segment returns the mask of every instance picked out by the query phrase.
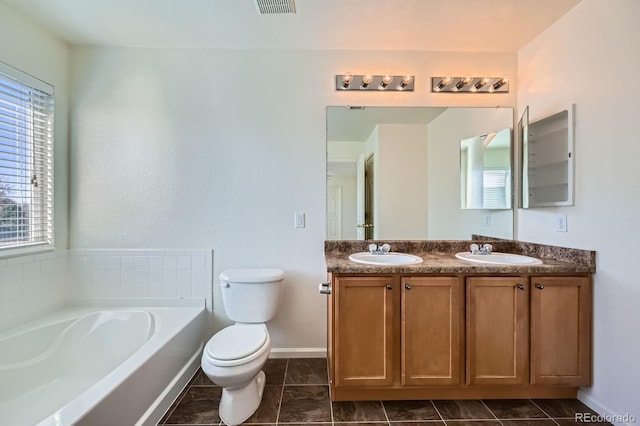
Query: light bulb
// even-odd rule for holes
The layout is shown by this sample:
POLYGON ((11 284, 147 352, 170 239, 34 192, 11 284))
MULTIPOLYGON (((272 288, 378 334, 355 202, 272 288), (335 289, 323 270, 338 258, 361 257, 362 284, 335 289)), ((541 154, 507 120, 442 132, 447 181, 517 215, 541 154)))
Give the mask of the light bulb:
POLYGON ((398 90, 402 90, 413 81, 413 76, 409 75, 406 75, 402 77, 402 81, 400 83, 397 88, 398 90))
POLYGON ((463 87, 471 82, 472 78, 470 77, 463 77, 465 78, 461 78, 460 81, 454 86, 459 90, 463 88, 463 87))
POLYGON ((373 80, 373 76, 371 75, 364 75, 362 79, 362 82, 361 87, 366 89, 373 80))
POLYGON ((343 81, 342 85, 343 89, 344 89, 348 88, 351 82, 352 78, 352 77, 351 73, 345 73, 347 74, 343 75, 343 81))
POLYGON ((490 82, 490 79, 485 77, 485 78, 480 79, 474 86, 476 89, 479 89, 483 87, 490 82))
POLYGON ((379 89, 385 89, 393 80, 393 76, 389 75, 384 75, 386 76, 383 76, 381 84, 379 85, 379 89))
POLYGON ((503 78, 501 79, 493 85, 493 89, 496 90, 500 89, 503 86, 508 83, 508 79, 507 78, 503 78))
POLYGON ((440 90, 444 88, 446 86, 452 83, 452 78, 450 77, 445 77, 437 84, 437 88, 440 90))

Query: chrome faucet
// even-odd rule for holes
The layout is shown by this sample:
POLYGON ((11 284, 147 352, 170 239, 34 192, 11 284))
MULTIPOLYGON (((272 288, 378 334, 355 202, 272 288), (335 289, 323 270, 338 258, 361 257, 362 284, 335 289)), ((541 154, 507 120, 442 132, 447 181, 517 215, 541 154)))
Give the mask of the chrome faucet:
POLYGON ((368 246, 369 252, 370 254, 383 255, 389 253, 391 249, 390 245, 385 243, 379 246, 375 244, 371 244, 368 246))
POLYGON ((481 246, 477 244, 471 244, 470 246, 470 250, 471 254, 476 255, 478 254, 483 255, 490 255, 492 251, 492 245, 490 244, 485 244, 481 246))

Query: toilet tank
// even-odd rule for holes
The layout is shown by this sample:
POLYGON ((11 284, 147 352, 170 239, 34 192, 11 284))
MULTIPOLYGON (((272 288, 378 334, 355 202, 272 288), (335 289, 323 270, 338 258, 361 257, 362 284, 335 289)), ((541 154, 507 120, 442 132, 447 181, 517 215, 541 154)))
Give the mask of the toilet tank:
POLYGON ((272 319, 276 314, 279 302, 284 273, 281 269, 267 268, 242 268, 240 269, 229 269, 222 272, 219 277, 223 303, 226 315, 234 322, 245 323, 264 323, 272 319))

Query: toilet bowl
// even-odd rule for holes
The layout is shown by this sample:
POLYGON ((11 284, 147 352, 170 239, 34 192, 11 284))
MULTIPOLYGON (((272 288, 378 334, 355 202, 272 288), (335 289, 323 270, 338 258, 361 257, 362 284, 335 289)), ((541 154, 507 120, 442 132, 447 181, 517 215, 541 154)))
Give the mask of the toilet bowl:
POLYGON ((223 388, 219 409, 219 417, 229 426, 239 425, 250 417, 257 409, 261 401, 265 384, 265 375, 262 369, 270 353, 271 342, 265 322, 275 316, 281 285, 284 275, 283 271, 276 269, 248 269, 227 270, 220 274, 220 283, 224 308, 228 317, 237 323, 221 330, 210 339, 204 349, 201 362, 202 369, 209 379, 223 388))
POLYGON ((201 363, 203 371, 212 381, 223 388, 219 410, 220 417, 228 425, 241 424, 253 414, 260 404, 265 384, 265 376, 261 370, 270 354, 271 343, 265 324, 236 324, 219 331, 207 344, 204 350, 201 363))

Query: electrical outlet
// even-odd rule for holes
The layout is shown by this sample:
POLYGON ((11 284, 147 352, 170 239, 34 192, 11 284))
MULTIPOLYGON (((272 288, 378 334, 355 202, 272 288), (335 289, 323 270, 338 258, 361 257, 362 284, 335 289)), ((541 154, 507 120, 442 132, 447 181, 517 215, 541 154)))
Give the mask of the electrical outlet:
POLYGON ((483 217, 483 223, 485 227, 490 227, 491 225, 491 213, 485 213, 483 217))
POLYGON ((555 224, 555 228, 556 232, 567 232, 567 215, 565 214, 558 214, 556 217, 555 224))
POLYGON ((295 213, 295 228, 305 228, 305 213, 295 213))

